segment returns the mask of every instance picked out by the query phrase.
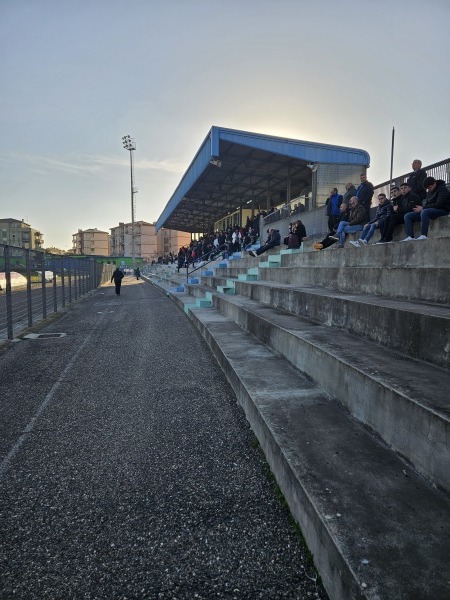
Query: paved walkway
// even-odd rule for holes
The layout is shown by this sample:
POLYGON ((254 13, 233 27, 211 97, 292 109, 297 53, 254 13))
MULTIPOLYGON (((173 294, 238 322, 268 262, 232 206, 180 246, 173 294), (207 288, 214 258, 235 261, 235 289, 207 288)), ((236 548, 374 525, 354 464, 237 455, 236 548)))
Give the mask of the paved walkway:
POLYGON ((324 591, 310 579, 314 574, 296 535, 286 508, 280 502, 261 453, 231 390, 205 344, 183 313, 162 293, 149 284, 126 277, 120 298, 115 296, 113 286, 105 286, 39 331, 66 333, 65 337, 22 341, 0 352, 0 557, 1 599, 189 599, 193 598, 290 599, 326 598, 324 591))

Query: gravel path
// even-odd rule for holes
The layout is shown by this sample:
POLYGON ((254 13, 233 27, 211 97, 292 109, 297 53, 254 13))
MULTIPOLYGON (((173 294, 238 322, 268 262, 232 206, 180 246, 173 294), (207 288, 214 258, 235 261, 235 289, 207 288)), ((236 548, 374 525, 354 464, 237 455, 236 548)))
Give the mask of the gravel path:
POLYGON ((115 297, 113 286, 104 287, 41 331, 67 333, 60 339, 25 340, 0 353, 1 414, 0 473, 0 558, 2 599, 189 599, 193 598, 290 599, 327 598, 321 587, 312 580, 315 571, 308 564, 286 508, 280 502, 258 446, 233 393, 202 339, 177 307, 150 284, 126 278, 120 297, 115 297))

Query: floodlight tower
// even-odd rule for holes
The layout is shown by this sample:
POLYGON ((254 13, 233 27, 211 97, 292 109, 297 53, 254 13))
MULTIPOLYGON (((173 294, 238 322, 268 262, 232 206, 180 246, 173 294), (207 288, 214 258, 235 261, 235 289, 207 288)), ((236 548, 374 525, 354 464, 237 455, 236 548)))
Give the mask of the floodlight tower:
POLYGON ((134 185, 134 156, 133 154, 136 148, 135 140, 128 135, 122 136, 123 147, 130 152, 130 163, 131 185, 131 208, 132 230, 131 234, 132 242, 132 265, 133 271, 136 267, 135 262, 136 262, 135 249, 135 194, 138 192, 134 185))

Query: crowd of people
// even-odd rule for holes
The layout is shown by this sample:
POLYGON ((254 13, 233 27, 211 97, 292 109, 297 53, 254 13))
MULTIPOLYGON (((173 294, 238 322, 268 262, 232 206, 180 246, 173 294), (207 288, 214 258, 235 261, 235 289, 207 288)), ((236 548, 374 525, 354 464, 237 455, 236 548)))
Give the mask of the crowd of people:
MULTIPOLYGON (((359 239, 349 242, 356 248, 367 245, 378 229, 381 237, 375 244, 392 243, 395 228, 404 224, 406 237, 400 241, 423 240, 427 239, 430 220, 450 214, 450 192, 444 181, 428 176, 419 159, 412 161, 412 171, 407 180, 399 186, 394 185, 390 190, 390 197, 381 192, 377 195, 378 205, 374 216, 370 219, 370 210, 374 193, 374 186, 367 178, 366 173, 361 174, 358 187, 349 181, 345 186, 345 192, 341 195, 336 187, 332 188, 325 204, 328 228, 328 233, 322 241, 314 244, 315 249, 322 250, 338 242, 340 248, 344 247, 347 234, 360 232, 359 239), (414 222, 420 222, 420 236, 414 237, 414 222)), ((266 217, 277 211, 271 209, 269 212, 262 211, 247 219, 245 226, 230 225, 224 230, 209 233, 180 248, 176 257, 171 254, 160 261, 177 262, 178 271, 187 266, 194 267, 201 262, 210 260, 221 253, 225 258, 235 252, 246 250, 253 256, 258 256, 271 248, 281 245, 280 230, 269 228, 257 251, 251 249, 260 239, 259 225, 261 217, 266 217)), ((288 234, 282 241, 290 249, 300 248, 307 234, 304 225, 300 219, 290 224, 288 234)), ((304 211, 304 205, 297 205, 291 216, 304 211)))
POLYGON ((393 233, 397 226, 404 225, 406 237, 400 241, 404 242, 428 239, 429 221, 450 214, 450 191, 443 180, 437 180, 433 177, 428 176, 419 159, 412 161, 412 174, 399 186, 392 186, 389 199, 382 191, 378 195, 378 206, 372 220, 369 213, 375 188, 367 179, 366 174, 361 174, 358 189, 350 182, 346 184, 346 193, 340 196, 337 188, 332 188, 326 202, 326 214, 328 218, 328 234, 322 241, 314 244, 314 249, 321 250, 337 242, 343 249, 347 234, 360 232, 359 239, 349 242, 355 248, 367 245, 377 230, 380 230, 380 238, 375 244, 393 243, 393 233), (414 237, 414 222, 420 222, 420 235, 414 237))

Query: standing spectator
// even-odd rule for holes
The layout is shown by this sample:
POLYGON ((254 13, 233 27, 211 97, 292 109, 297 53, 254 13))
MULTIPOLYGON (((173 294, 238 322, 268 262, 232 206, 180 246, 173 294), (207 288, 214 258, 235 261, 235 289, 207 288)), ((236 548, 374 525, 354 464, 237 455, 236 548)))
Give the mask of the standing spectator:
POLYGON ((347 203, 347 207, 348 207, 350 203, 350 199, 354 196, 356 196, 356 189, 353 183, 349 182, 345 184, 345 187, 346 191, 343 196, 343 202, 347 203))
POLYGON ((328 229, 330 233, 335 231, 336 227, 339 222, 340 218, 340 206, 343 200, 343 196, 338 193, 338 188, 332 188, 329 196, 326 201, 326 214, 328 217, 328 229))
POLYGON ((356 192, 356 195, 360 203, 364 208, 366 210, 367 220, 371 217, 369 211, 370 211, 372 199, 374 192, 374 188, 372 183, 368 181, 365 174, 360 174, 360 184, 356 192))
POLYGON ((424 200, 426 196, 426 192, 423 184, 427 176, 426 170, 422 168, 422 161, 418 159, 414 159, 412 163, 412 167, 413 171, 408 177, 407 182, 411 189, 412 193, 416 194, 421 200, 424 200))
POLYGON ((419 197, 411 192, 411 189, 408 183, 402 183, 400 189, 395 185, 391 190, 391 197, 393 206, 391 215, 386 220, 381 229, 381 240, 376 244, 392 243, 393 239, 393 232, 396 226, 404 222, 404 218, 405 214, 412 212, 415 206, 421 205, 421 201, 419 197))
POLYGON ((329 237, 338 241, 340 249, 344 247, 345 239, 345 235, 348 233, 354 233, 362 230, 364 225, 367 221, 367 215, 364 206, 359 202, 358 198, 355 196, 350 199, 350 212, 348 221, 340 221, 335 235, 329 237))
POLYGON ((115 289, 116 295, 120 295, 121 287, 122 280, 124 276, 123 272, 121 271, 119 267, 117 267, 113 274, 111 278, 111 284, 114 280, 115 285, 115 289))
POLYGON ((427 240, 429 225, 429 220, 448 215, 450 211, 450 192, 447 188, 444 180, 437 180, 433 177, 426 177, 423 184, 428 193, 423 206, 419 205, 414 208, 412 212, 406 214, 404 219, 407 236, 402 242, 414 240, 414 221, 421 221, 421 234, 416 240, 427 240))
POLYGON ((371 220, 364 226, 361 234, 359 240, 354 241, 350 241, 350 244, 357 248, 363 245, 367 245, 375 232, 375 230, 381 228, 386 220, 392 214, 392 205, 383 192, 378 195, 379 204, 374 218, 371 220))

